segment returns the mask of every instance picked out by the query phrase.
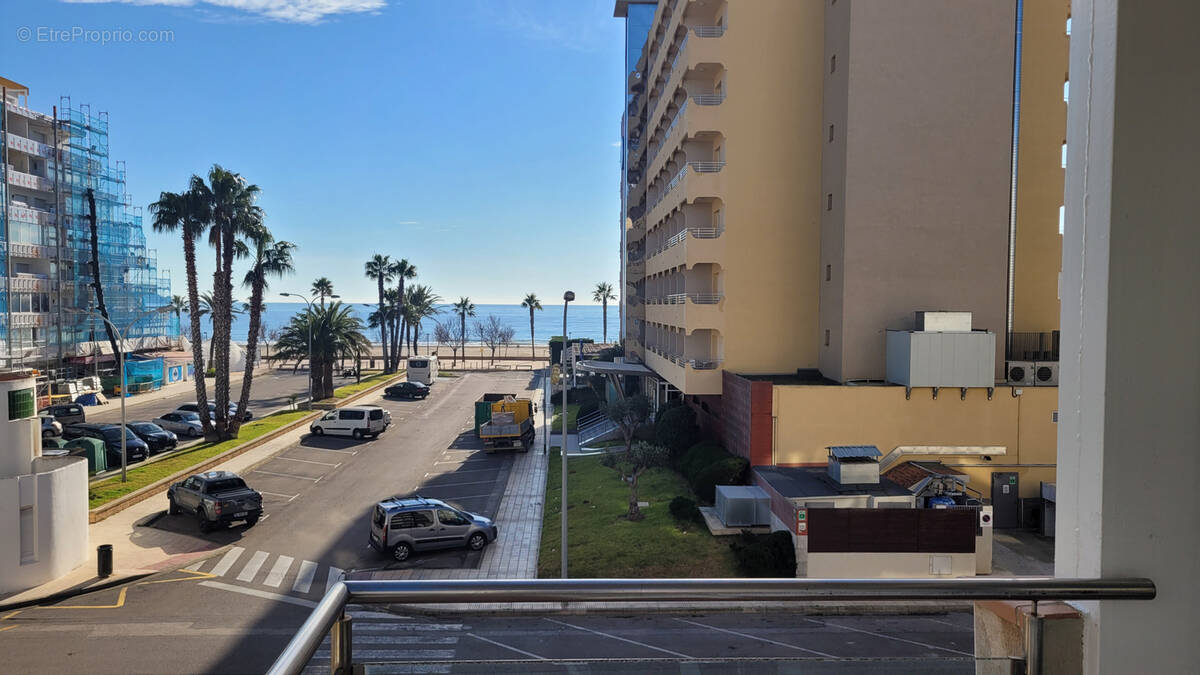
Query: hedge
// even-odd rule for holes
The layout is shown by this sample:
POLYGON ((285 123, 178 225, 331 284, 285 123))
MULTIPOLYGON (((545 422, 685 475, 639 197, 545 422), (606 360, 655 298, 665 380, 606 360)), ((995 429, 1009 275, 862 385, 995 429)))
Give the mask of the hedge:
POLYGON ((786 531, 777 531, 767 535, 755 535, 745 532, 735 541, 730 544, 736 560, 740 574, 745 577, 762 578, 793 578, 796 574, 796 564, 794 544, 790 533, 786 531))

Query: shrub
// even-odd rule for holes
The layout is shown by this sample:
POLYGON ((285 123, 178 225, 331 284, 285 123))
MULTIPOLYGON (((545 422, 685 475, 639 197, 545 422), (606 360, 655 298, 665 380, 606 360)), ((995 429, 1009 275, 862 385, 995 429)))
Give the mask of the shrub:
POLYGON ((695 500, 682 496, 678 496, 673 498, 669 505, 669 512, 677 521, 686 522, 694 521, 699 522, 702 518, 700 511, 695 500))
POLYGON ((758 536, 745 532, 730 545, 742 576, 760 578, 795 578, 796 561, 794 544, 790 533, 783 531, 777 531, 767 535, 758 536))
POLYGON ((691 483, 693 490, 699 499, 709 504, 715 503, 715 486, 720 485, 738 485, 744 483, 749 463, 745 458, 729 455, 715 462, 698 472, 695 478, 691 483))
POLYGON ((690 447, 694 444, 697 431, 694 411, 686 405, 676 405, 662 409, 655 420, 655 443, 668 448, 672 461, 677 462, 690 447))
POLYGON ((693 482, 700 471, 723 458, 730 456, 721 445, 712 441, 702 441, 690 447, 683 455, 678 463, 679 472, 689 483, 693 482))

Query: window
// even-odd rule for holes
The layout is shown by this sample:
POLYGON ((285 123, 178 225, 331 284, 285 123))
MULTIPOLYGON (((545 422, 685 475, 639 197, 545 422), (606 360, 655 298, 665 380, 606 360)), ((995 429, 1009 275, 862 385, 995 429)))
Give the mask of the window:
POLYGON ((830 62, 830 74, 834 73, 836 70, 836 55, 831 55, 830 62))
POLYGON ((439 509, 437 512, 439 522, 444 525, 451 525, 455 526, 468 525, 469 521, 457 512, 447 509, 439 509))
POLYGON ((825 271, 825 281, 829 282, 830 280, 831 282, 831 265, 827 263, 825 271))
POLYGON ((424 527, 428 527, 433 526, 432 511, 409 511, 396 514, 392 517, 391 524, 391 529, 408 529, 424 527))
POLYGON ((835 128, 833 124, 829 125, 829 129, 828 142, 832 143, 834 139, 835 128))
POLYGON ((365 411, 359 410, 342 410, 340 413, 340 419, 345 420, 361 420, 365 419, 365 411))
POLYGON ((241 478, 227 478, 210 482, 207 486, 206 492, 210 494, 246 488, 246 486, 241 478))
POLYGON ((833 203, 833 197, 832 193, 827 193, 826 202, 826 211, 832 211, 833 203))
POLYGON ((376 409, 370 411, 369 419, 374 420, 379 420, 383 419, 383 413, 382 409, 376 409))
POLYGON ((1065 141, 1062 143, 1061 156, 1061 167, 1065 169, 1067 164, 1067 145, 1065 141))
POLYGON ((825 328, 824 335, 824 344, 826 347, 830 346, 830 330, 825 328))

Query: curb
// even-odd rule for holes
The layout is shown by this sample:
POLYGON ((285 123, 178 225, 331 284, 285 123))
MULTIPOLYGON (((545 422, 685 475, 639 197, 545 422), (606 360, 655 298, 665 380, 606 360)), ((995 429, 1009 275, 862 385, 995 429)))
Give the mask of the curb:
POLYGON ((15 609, 56 602, 89 593, 113 588, 148 577, 157 572, 145 572, 126 576, 90 586, 70 589, 38 598, 7 604, 0 604, 0 611, 15 609))
MULTIPOLYGON (((288 424, 175 473, 105 504, 89 510, 89 524, 97 523, 121 511, 164 491, 167 487, 181 478, 204 471, 227 460, 249 451, 311 422, 320 412, 314 411, 309 414, 288 424)), ((334 407, 341 407, 352 403, 389 385, 406 371, 400 370, 395 376, 369 388, 338 401, 334 407)))

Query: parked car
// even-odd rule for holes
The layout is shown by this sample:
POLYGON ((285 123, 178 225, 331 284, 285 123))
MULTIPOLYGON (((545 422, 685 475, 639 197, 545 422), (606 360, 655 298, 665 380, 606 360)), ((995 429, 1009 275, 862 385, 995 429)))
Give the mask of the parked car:
POLYGON ((310 424, 310 431, 316 435, 330 434, 335 435, 347 435, 359 440, 365 437, 376 437, 386 429, 388 425, 384 410, 377 406, 350 406, 330 411, 310 424))
POLYGON ((201 531, 207 533, 216 527, 239 521, 245 521, 248 528, 255 525, 262 515, 262 498, 260 493, 248 487, 241 477, 229 471, 212 471, 191 476, 180 483, 175 483, 168 488, 168 514, 190 513, 196 517, 201 531))
MULTIPOLYGON (((175 412, 186 412, 199 413, 199 408, 197 403, 191 402, 178 407, 175 412)), ((215 403, 210 401, 208 404, 210 419, 215 419, 215 415, 216 407, 215 403)), ((253 419, 253 414, 248 407, 243 414, 242 422, 253 419)), ((232 416, 236 414, 237 405, 233 403, 229 403, 227 415, 232 416)))
POLYGON ((46 414, 51 416, 56 420, 63 425, 77 424, 86 422, 86 415, 84 406, 76 403, 64 403, 51 405, 39 411, 39 414, 46 414))
POLYGON ((140 421, 133 421, 127 425, 137 436, 147 444, 151 455, 173 449, 177 446, 177 437, 175 433, 171 432, 152 422, 140 421))
POLYGON ((405 561, 416 551, 465 547, 477 552, 498 538, 498 528, 491 519, 455 508, 443 501, 418 497, 410 498, 394 497, 377 503, 371 514, 369 545, 382 553, 390 555, 397 561, 405 561))
POLYGON ((429 386, 419 382, 411 381, 406 381, 389 386, 384 391, 384 396, 389 397, 415 399, 425 399, 428 395, 430 390, 429 386))
POLYGON ((44 439, 62 435, 64 429, 62 424, 53 417, 47 414, 39 414, 41 422, 41 434, 44 439))
MULTIPOLYGON (((85 423, 66 426, 63 433, 63 438, 67 440, 84 437, 101 440, 105 444, 107 465, 111 468, 119 467, 121 463, 121 426, 117 424, 98 424, 85 423)), ((145 460, 149 455, 149 447, 127 426, 125 442, 127 464, 145 460)))
POLYGON ((203 428, 198 414, 194 412, 181 412, 177 411, 165 414, 151 422, 171 432, 193 438, 197 438, 203 435, 203 428))

